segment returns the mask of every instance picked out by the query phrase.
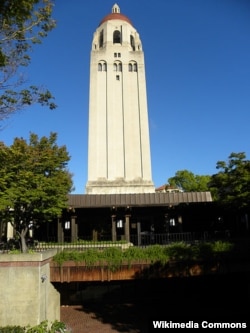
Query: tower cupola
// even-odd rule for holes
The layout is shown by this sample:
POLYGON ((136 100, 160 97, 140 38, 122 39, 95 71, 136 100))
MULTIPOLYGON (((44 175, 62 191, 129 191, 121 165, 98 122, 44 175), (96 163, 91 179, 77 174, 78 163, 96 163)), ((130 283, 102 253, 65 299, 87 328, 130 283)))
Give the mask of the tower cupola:
POLYGON ((99 26, 103 24, 105 22, 111 20, 120 20, 125 21, 131 24, 132 26, 132 23, 130 19, 126 16, 122 14, 121 15, 120 8, 117 4, 114 4, 112 8, 112 12, 104 17, 101 21, 99 25, 99 26))

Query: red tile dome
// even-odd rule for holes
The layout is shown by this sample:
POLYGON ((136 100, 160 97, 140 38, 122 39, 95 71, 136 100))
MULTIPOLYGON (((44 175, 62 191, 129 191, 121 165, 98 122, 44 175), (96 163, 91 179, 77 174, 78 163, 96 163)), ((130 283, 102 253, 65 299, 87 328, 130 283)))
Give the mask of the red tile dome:
POLYGON ((127 22, 132 25, 132 23, 130 19, 126 16, 120 13, 111 13, 107 15, 101 20, 101 21, 99 25, 99 26, 105 22, 111 20, 122 20, 127 22))

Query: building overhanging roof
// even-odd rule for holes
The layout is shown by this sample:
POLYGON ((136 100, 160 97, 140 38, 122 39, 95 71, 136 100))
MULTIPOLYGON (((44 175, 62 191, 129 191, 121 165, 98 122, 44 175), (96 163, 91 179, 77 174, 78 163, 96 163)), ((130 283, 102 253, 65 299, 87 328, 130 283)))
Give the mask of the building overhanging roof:
POLYGON ((68 206, 75 208, 94 208, 117 207, 121 207, 128 206, 132 207, 155 206, 170 206, 182 204, 187 203, 200 203, 213 202, 212 197, 210 192, 190 192, 170 193, 151 193, 129 194, 104 194, 96 195, 90 194, 68 194, 68 206))

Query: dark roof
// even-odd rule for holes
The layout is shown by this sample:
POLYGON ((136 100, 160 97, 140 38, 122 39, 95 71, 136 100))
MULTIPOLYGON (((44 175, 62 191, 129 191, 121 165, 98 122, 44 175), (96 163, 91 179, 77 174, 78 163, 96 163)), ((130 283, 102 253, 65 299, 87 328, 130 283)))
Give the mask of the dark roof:
POLYGON ((191 203, 212 202, 211 192, 190 192, 170 193, 151 193, 129 194, 107 194, 99 195, 75 194, 71 194, 67 197, 69 198, 68 202, 69 206, 76 208, 83 208, 108 207, 117 206, 115 207, 124 206, 154 206, 177 205, 183 203, 191 203))

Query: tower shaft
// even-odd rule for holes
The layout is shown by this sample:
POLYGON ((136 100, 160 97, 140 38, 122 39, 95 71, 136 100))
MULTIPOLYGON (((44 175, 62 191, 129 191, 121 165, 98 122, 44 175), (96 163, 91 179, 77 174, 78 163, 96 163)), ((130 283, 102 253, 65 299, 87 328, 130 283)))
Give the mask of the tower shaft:
POLYGON ((111 14, 104 18, 94 34, 92 45, 90 64, 89 120, 88 165, 88 181, 86 187, 87 194, 136 193, 145 193, 154 192, 154 187, 152 181, 147 102, 144 55, 139 35, 127 17, 121 14, 118 6, 114 5, 111 14))

